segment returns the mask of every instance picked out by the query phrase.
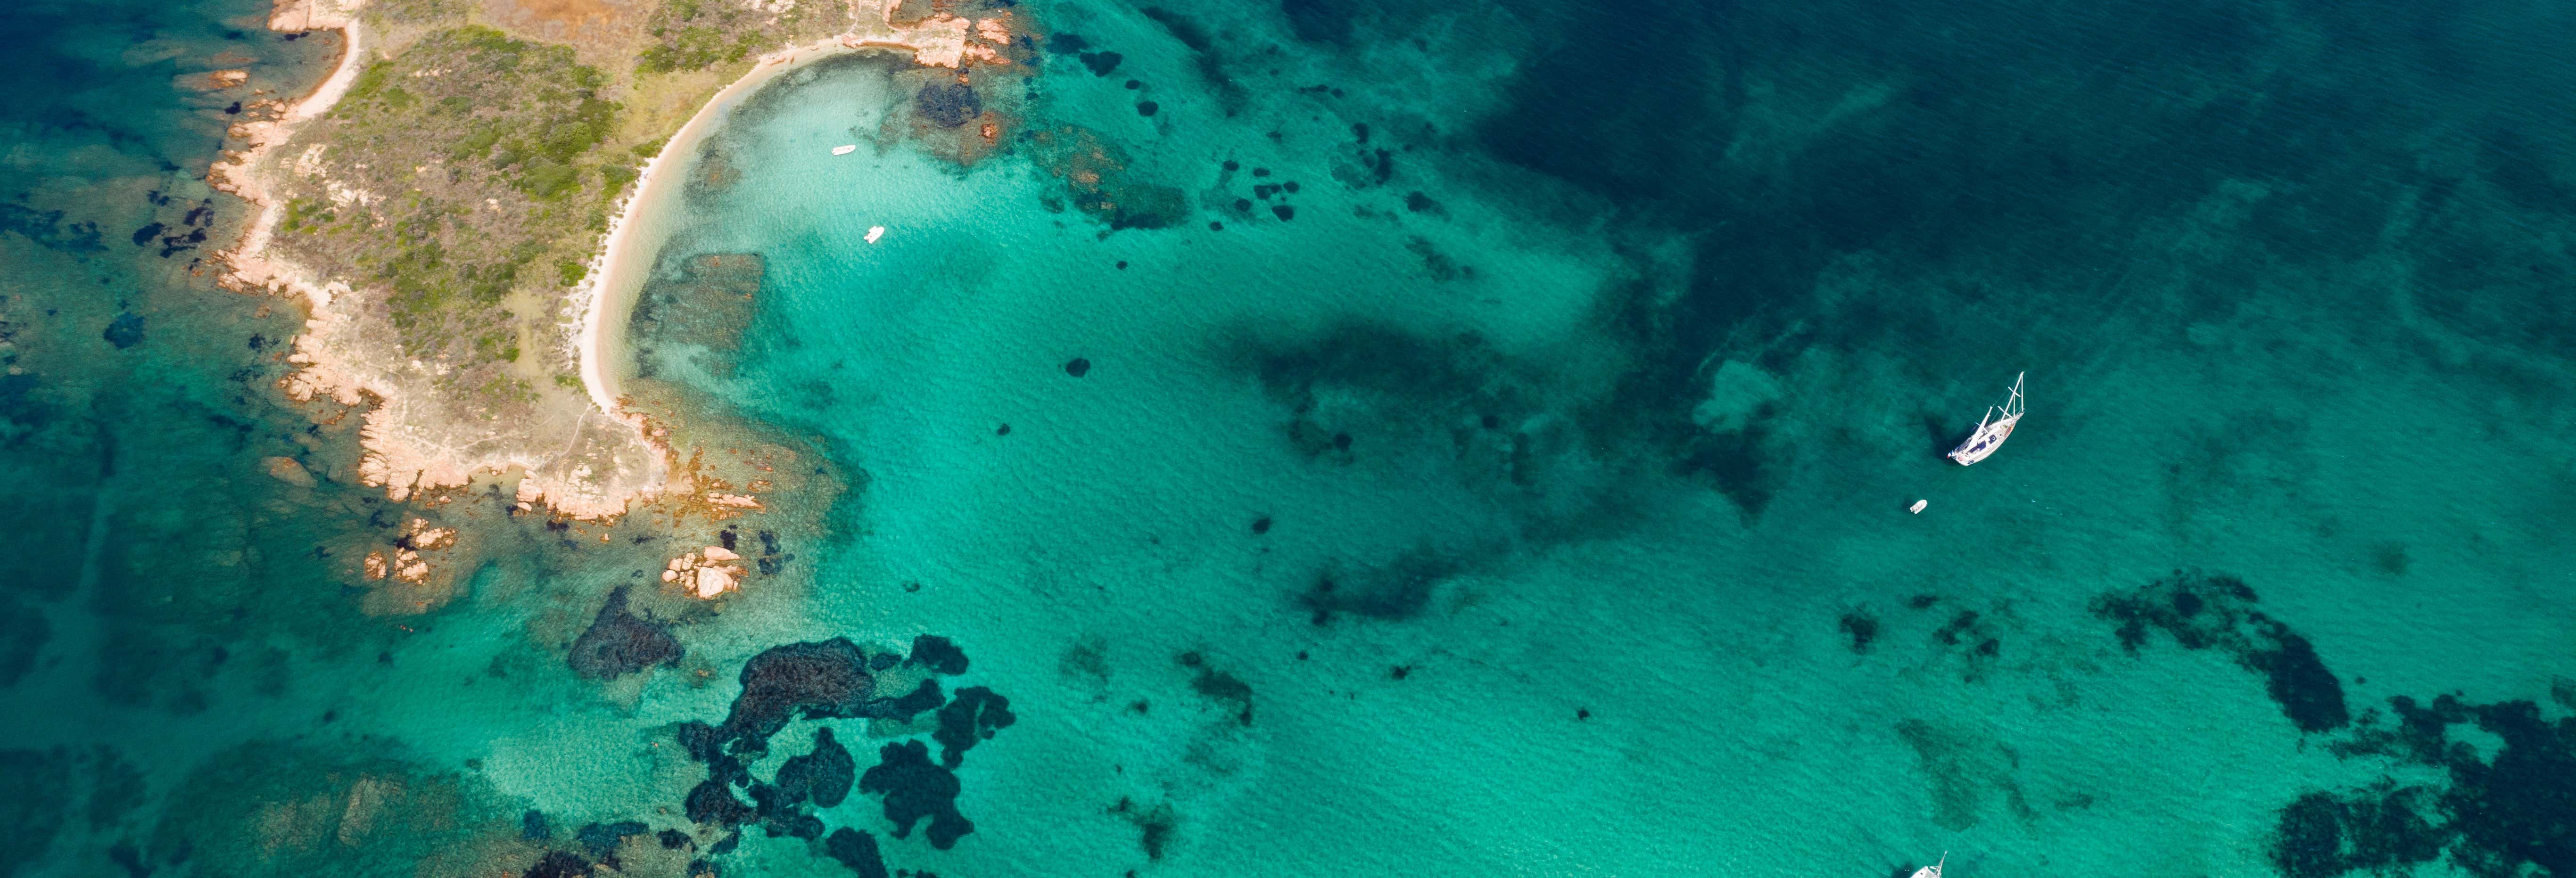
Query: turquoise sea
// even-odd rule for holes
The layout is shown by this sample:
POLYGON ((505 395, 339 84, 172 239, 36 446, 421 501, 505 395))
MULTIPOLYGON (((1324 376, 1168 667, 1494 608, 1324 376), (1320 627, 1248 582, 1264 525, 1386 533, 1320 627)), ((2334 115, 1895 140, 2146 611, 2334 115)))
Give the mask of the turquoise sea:
POLYGON ((2576 15, 2502 0, 2388 3, 1459 3, 1027 1, 1039 72, 950 91, 953 75, 878 56, 823 61, 748 98, 698 157, 632 331, 635 379, 697 410, 698 426, 813 448, 838 491, 809 530, 726 532, 765 572, 718 606, 664 615, 683 658, 604 682, 576 674, 582 640, 691 541, 641 520, 555 531, 474 494, 441 508, 397 505, 354 483, 354 416, 295 406, 274 388, 296 307, 216 290, 165 237, 238 230, 244 208, 204 189, 225 115, 173 77, 233 65, 287 92, 322 75, 334 47, 259 31, 257 2, 39 3, 18 18, 0 164, 0 517, 17 583, 0 600, 0 875, 1903 875, 1946 854, 1949 874, 2576 876, 2576 146, 2576 15), (464 530, 478 565, 451 604, 422 617, 368 617, 351 559, 402 538, 415 517, 464 530), (2001 454, 1965 469, 1939 457, 2026 371, 2030 413, 2001 454), (717 287, 754 293, 748 323, 728 330, 704 301, 717 287), (295 458, 315 483, 272 477, 271 457, 295 458), (894 703, 928 679, 945 706, 894 703))

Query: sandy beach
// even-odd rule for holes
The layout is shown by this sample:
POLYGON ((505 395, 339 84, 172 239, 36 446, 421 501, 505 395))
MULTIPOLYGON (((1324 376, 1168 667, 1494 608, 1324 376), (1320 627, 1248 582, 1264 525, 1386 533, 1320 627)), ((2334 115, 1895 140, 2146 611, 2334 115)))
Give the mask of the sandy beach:
POLYGON ((560 514, 593 520, 621 516, 635 501, 675 489, 672 454, 651 435, 641 416, 626 410, 620 383, 626 321, 670 229, 669 212, 707 137, 722 127, 739 104, 774 79, 820 59, 867 50, 907 53, 921 65, 943 67, 1002 62, 997 49, 1008 45, 1007 18, 975 21, 945 15, 897 28, 884 0, 862 0, 852 31, 763 55, 746 73, 714 94, 648 159, 594 252, 587 280, 562 302, 564 355, 575 361, 583 392, 562 395, 535 416, 497 424, 452 416, 430 381, 430 367, 397 355, 392 336, 363 310, 344 285, 312 272, 274 244, 287 199, 276 191, 283 174, 316 174, 301 163, 286 167, 276 152, 295 140, 305 123, 331 112, 371 60, 356 13, 365 0, 279 0, 268 22, 278 32, 340 30, 348 41, 332 74, 310 94, 234 131, 246 145, 209 170, 210 182, 259 206, 236 247, 219 254, 227 266, 222 281, 235 290, 293 294, 307 300, 309 316, 288 360, 302 367, 282 386, 297 400, 329 397, 352 407, 369 403, 359 478, 400 501, 422 490, 463 487, 478 473, 520 472, 518 501, 544 502, 560 514))
POLYGON ((615 213, 601 252, 594 259, 586 284, 574 297, 582 321, 575 336, 580 377, 592 402, 605 412, 617 413, 622 393, 615 370, 608 365, 624 358, 623 328, 669 228, 650 221, 676 197, 706 137, 718 130, 741 100, 780 76, 822 59, 877 46, 852 44, 846 36, 764 55, 753 70, 714 94, 641 169, 634 190, 615 213))
POLYGON ((859 17, 872 25, 847 34, 763 55, 752 70, 713 95, 641 169, 634 190, 617 210, 583 287, 572 296, 581 323, 573 334, 580 377, 591 400, 604 412, 617 413, 622 394, 615 364, 624 358, 623 327, 668 230, 654 221, 680 189, 705 138, 720 128, 740 102, 776 78, 823 59, 865 50, 909 53, 922 66, 957 68, 972 62, 993 63, 1002 61, 995 47, 1009 45, 1009 27, 1001 20, 938 16, 903 29, 892 24, 892 3, 861 2, 859 8, 877 7, 874 14, 859 17))

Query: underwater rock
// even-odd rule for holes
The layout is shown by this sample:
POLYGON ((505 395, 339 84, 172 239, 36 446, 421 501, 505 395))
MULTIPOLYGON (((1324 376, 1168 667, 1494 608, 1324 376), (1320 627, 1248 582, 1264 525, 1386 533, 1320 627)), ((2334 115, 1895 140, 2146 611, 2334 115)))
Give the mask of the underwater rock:
POLYGON ((591 823, 583 826, 576 832, 576 841, 595 857, 604 857, 614 851, 624 838, 648 833, 650 829, 646 824, 639 821, 622 821, 610 824, 591 823))
POLYGON ((963 755, 979 741, 991 739, 997 731, 1013 724, 1017 718, 1008 709, 1009 700, 985 687, 977 686, 960 689, 953 699, 937 713, 938 728, 932 738, 942 746, 942 763, 952 769, 962 764, 963 755))
POLYGON ((574 642, 567 656, 567 663, 584 679, 608 680, 657 665, 673 665, 682 657, 684 650, 667 626, 630 612, 628 608, 628 587, 620 586, 613 590, 590 626, 574 642))
POLYGON ((938 708, 945 698, 936 680, 923 680, 913 692, 901 697, 872 703, 866 712, 866 716, 906 721, 922 712, 938 708))
MULTIPOLYGON (((816 729, 814 749, 809 754, 788 758, 777 771, 777 788, 790 801, 811 801, 818 807, 835 807, 843 801, 853 785, 856 774, 855 762, 849 751, 837 742, 830 727, 816 729)), ((947 711, 942 710, 943 723, 947 711)))
POLYGON ((2403 696, 2389 700, 2398 727, 2385 727, 2377 710, 2365 713, 2355 724, 2351 740, 2329 745, 2339 756, 2385 756, 2447 770, 2449 785, 2398 785, 2390 779, 2348 794, 2309 792, 2282 810, 2269 853, 2277 869, 2290 878, 2322 878, 2361 870, 2385 874, 2447 855, 2463 872, 2483 878, 2576 873, 2576 798, 2567 793, 2576 789, 2576 717, 2547 721, 2533 701, 2476 705, 2446 694, 2425 705, 2403 696), (2451 726, 2471 724, 2480 732, 2469 740, 2454 740, 2451 726))
POLYGON ((2164 631, 2186 650, 2218 649, 2265 678, 2267 693, 2302 732, 2325 732, 2345 726, 2351 720, 2339 680, 2323 663, 2310 642, 2282 623, 2251 607, 2259 600, 2252 589, 2236 577, 2179 570, 2170 577, 2137 589, 2103 594, 2091 603, 2095 615, 2118 623, 2116 633, 2124 648, 2134 655, 2145 644, 2152 629, 2164 631))
POLYGON ((970 85, 950 81, 927 84, 916 95, 915 103, 917 111, 925 118, 942 128, 954 128, 964 125, 981 115, 983 107, 980 97, 970 85))
POLYGON ((818 817, 808 814, 799 813, 787 822, 786 834, 792 837, 808 840, 816 840, 822 838, 825 826, 818 817))
POLYGON ((118 315, 103 332, 102 337, 116 348, 122 350, 140 343, 144 340, 145 319, 140 315, 126 312, 118 315))
POLYGON ((290 457, 276 456, 262 458, 263 469, 272 477, 282 482, 306 488, 318 487, 318 480, 298 461, 290 457))
POLYGON ((1877 619, 1861 611, 1853 611, 1842 616, 1839 625, 1840 629, 1850 640, 1849 647, 1854 654, 1864 654, 1868 651, 1878 632, 1879 623, 1877 619))
POLYGON ((1233 675, 1210 667, 1198 652, 1183 653, 1177 660, 1184 667, 1196 669, 1197 674, 1190 683, 1192 690, 1202 696, 1234 708, 1237 722, 1248 727, 1253 721, 1253 691, 1251 686, 1233 675))
POLYGON ((542 856, 537 863, 525 872, 523 878, 585 878, 594 874, 591 863, 574 854, 554 850, 542 856))
POLYGON ((845 827, 832 831, 825 843, 826 854, 850 868, 862 878, 890 878, 878 845, 872 834, 845 827))
POLYGON ((880 763, 864 772, 857 786, 862 793, 882 794, 884 816, 895 825, 894 838, 906 838, 923 818, 930 818, 924 836, 936 849, 951 849, 958 838, 973 831, 973 823, 957 811, 954 802, 962 787, 953 772, 928 760, 928 747, 916 739, 884 745, 880 750, 880 763))
POLYGON ((1064 367, 1064 371, 1071 377, 1080 378, 1085 376, 1090 369, 1091 365, 1087 358, 1078 357, 1067 362, 1064 367))
POLYGON ((521 834, 523 840, 536 841, 550 840, 553 834, 549 821, 540 810, 530 809, 523 812, 521 834))
POLYGON ((723 740, 757 739, 762 742, 782 728, 791 715, 801 710, 809 718, 858 717, 874 689, 874 679, 867 670, 867 656, 846 637, 826 641, 789 644, 764 651, 747 662, 739 677, 744 690, 733 703, 725 723, 716 730, 723 740))
POLYGON ((1169 803, 1159 804, 1150 809, 1140 808, 1132 798, 1122 796, 1119 801, 1108 810, 1110 814, 1122 817, 1135 825, 1139 832, 1140 847, 1150 860, 1157 861, 1162 859, 1178 827, 1178 816, 1169 803))
POLYGON ((2383 785, 2374 792, 2345 798, 2318 791, 2305 794, 2282 809, 2268 853, 2276 869, 2289 878, 2324 878, 2358 870, 2380 871, 2399 864, 2423 863, 2439 856, 2454 834, 2424 819, 2435 805, 2431 788, 2383 785))
POLYGON ((968 656, 948 638, 934 635, 921 635, 916 638, 904 663, 928 668, 936 673, 952 676, 965 673, 968 668, 968 656))
POLYGON ((1465 571, 1460 563, 1425 550, 1414 550, 1387 562, 1340 573, 1329 572, 1318 575, 1314 583, 1295 598, 1302 609, 1308 611, 1315 625, 1329 624, 1336 614, 1346 613, 1381 621, 1405 621, 1419 617, 1429 606, 1439 584, 1465 571))
POLYGON ((736 825, 753 817, 753 810, 735 797, 726 783, 716 778, 711 778, 693 788, 684 801, 684 813, 691 821, 702 824, 736 825))
POLYGON ((711 762, 721 757, 724 740, 714 727, 699 721, 688 721, 679 724, 675 731, 675 738, 682 748, 699 762, 711 762))
POLYGON ((1097 77, 1106 77, 1116 70, 1124 59, 1119 52, 1109 51, 1102 52, 1083 52, 1077 56, 1081 63, 1097 77))

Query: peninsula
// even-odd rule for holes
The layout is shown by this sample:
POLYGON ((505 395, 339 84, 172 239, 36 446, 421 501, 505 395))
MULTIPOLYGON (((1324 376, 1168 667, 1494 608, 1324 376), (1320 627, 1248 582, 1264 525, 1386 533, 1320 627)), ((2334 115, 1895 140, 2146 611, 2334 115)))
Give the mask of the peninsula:
POLYGON ((655 498, 740 507, 758 503, 691 464, 663 426, 623 386, 625 324, 667 231, 651 221, 688 179, 698 149, 740 101, 776 77, 832 55, 878 50, 936 68, 1008 67, 1026 26, 1008 6, 857 0, 721 3, 699 0, 460 3, 456 0, 277 0, 268 26, 286 34, 337 30, 346 42, 334 71, 309 97, 252 106, 233 132, 238 149, 209 173, 213 183, 258 205, 257 219, 224 257, 228 287, 299 297, 309 312, 284 389, 295 397, 366 407, 359 477, 397 501, 464 486, 479 477, 516 482, 516 500, 571 519, 611 519, 655 498))

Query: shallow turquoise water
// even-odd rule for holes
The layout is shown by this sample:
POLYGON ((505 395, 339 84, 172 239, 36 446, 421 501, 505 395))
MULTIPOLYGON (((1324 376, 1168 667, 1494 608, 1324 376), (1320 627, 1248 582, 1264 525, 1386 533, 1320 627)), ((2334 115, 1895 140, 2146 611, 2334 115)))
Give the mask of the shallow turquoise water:
MULTIPOLYGON (((972 832, 947 850, 893 832, 872 794, 809 813, 877 836, 889 866, 947 874, 1886 874, 1949 852, 1954 873, 2574 874, 2568 526, 2576 520, 2567 238, 2576 197, 2555 16, 2521 7, 1941 6, 1878 12, 1758 5, 1352 9, 1304 1, 1273 8, 1049 3, 1031 14, 1121 60, 1105 77, 1052 52, 1002 150, 964 169, 920 145, 919 72, 876 60, 834 61, 764 91, 710 146, 737 178, 693 185, 664 258, 759 253, 758 310, 739 352, 691 345, 687 326, 639 326, 642 369, 727 416, 815 442, 852 483, 785 572, 676 627, 683 665, 605 685, 574 678, 561 656, 609 591, 668 555, 570 541, 464 502, 429 514, 485 534, 492 561, 446 610, 415 620, 365 620, 311 543, 343 555, 401 529, 334 481, 301 494, 258 473, 307 421, 225 375, 257 304, 123 266, 184 318, 119 354, 98 336, 115 311, 65 285, 10 295, 88 308, 17 341, 53 354, 29 398, 195 399, 45 416, 9 454, 25 543, 86 588, 38 605, 49 628, 9 698, 23 778, 68 765, 49 810, 131 800, 22 857, 26 873, 96 874, 124 843, 173 873, 410 872, 426 851, 506 847, 529 808, 561 827, 629 819, 712 837, 680 805, 710 768, 683 755, 675 724, 724 718, 743 664, 777 645, 847 636, 873 652, 946 635, 1016 716, 955 770, 972 832), (345 790, 367 773, 466 790, 463 822, 258 858, 193 815, 345 790), (108 454, 209 486, 154 507, 105 506, 88 423, 134 423, 108 454), (1995 459, 1963 469, 1938 458, 2027 369, 2032 415, 1995 459), (282 742, 281 793, 187 793, 252 741, 282 742), (1086 213, 1065 143, 1100 145, 1141 216, 1086 213), (117 793, 119 760, 147 779, 117 793)), ((792 721, 748 773, 766 783, 827 724, 858 759, 928 728, 852 718, 792 721)), ((821 845, 748 829, 723 874, 836 874, 821 845)), ((21 288, 64 259, 23 231, 0 233, 21 288)), ((114 247, 142 208, 100 217, 114 247)), ((328 477, 345 436, 307 457, 328 477)))

